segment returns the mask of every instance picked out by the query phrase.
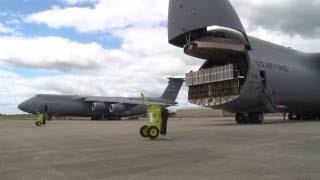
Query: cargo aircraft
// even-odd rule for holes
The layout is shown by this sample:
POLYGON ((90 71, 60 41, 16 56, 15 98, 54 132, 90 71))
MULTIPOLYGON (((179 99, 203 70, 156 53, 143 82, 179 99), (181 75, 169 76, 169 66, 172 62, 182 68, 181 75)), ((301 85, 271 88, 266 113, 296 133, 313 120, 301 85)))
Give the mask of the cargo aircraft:
POLYGON ((159 103, 168 106, 172 106, 177 104, 175 101, 185 79, 181 78, 169 78, 169 82, 167 87, 161 97, 147 98, 142 99, 142 97, 116 97, 94 96, 63 95, 41 94, 35 96, 25 101, 18 105, 19 109, 25 112, 33 114, 39 113, 43 113, 50 117, 55 116, 75 116, 90 117, 94 120, 98 120, 105 119, 114 120, 121 119, 121 117, 136 116, 146 113, 146 107, 144 101, 155 104, 159 103))
POLYGON ((197 71, 186 74, 186 83, 189 89, 188 94, 189 102, 202 106, 229 111, 236 113, 235 119, 238 124, 261 124, 264 120, 264 113, 289 113, 289 120, 313 119, 319 118, 320 106, 320 53, 306 53, 296 50, 271 43, 254 37, 248 36, 236 12, 231 3, 227 0, 169 0, 168 29, 168 40, 170 44, 182 48, 185 54, 195 57, 203 61, 203 66, 197 71))

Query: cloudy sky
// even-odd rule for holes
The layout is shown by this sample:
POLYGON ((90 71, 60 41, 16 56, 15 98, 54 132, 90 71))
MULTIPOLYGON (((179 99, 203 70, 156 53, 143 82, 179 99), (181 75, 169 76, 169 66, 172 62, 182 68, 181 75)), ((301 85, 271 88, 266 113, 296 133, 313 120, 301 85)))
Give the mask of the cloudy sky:
MULTIPOLYGON (((40 93, 122 96, 138 96, 141 91, 150 96, 157 96, 161 94, 167 83, 166 76, 183 76, 187 72, 198 67, 203 62, 185 56, 180 49, 170 46, 167 42, 167 14, 168 0, 27 0, 0 0, 0 113, 19 113, 16 107, 19 102, 33 95, 40 93)), ((283 45, 310 52, 320 51, 320 10, 320 0, 310 0, 306 3, 300 0, 230 0, 241 18, 248 34, 283 45)), ((184 88, 178 99, 181 105, 187 105, 186 87, 184 88)))

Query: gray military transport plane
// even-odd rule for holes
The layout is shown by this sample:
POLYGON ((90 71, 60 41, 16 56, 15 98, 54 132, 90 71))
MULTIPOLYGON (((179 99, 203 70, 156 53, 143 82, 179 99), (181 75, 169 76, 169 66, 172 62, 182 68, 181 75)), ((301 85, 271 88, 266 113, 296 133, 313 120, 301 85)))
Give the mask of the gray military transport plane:
POLYGON ((182 48, 187 55, 203 59, 204 63, 200 69, 195 72, 191 72, 186 75, 186 83, 189 88, 188 97, 190 102, 202 106, 225 110, 236 113, 235 119, 238 124, 258 124, 263 123, 263 114, 276 112, 289 113, 289 120, 312 119, 319 118, 320 106, 320 53, 305 53, 258 39, 247 35, 236 12, 228 0, 170 0, 169 6, 168 27, 168 39, 170 44, 182 48))
MULTIPOLYGON (((36 114, 37 112, 42 113, 47 113, 49 117, 52 116, 75 116, 92 117, 93 120, 99 120, 105 118, 112 120, 117 119, 121 119, 121 117, 131 116, 135 116, 140 115, 146 113, 146 107, 141 97, 131 97, 127 98, 123 97, 114 97, 94 96, 60 95, 39 94, 25 101, 18 105, 18 108, 23 111, 29 113, 36 114)), ((154 98, 150 98, 146 97, 145 100, 147 102, 164 104, 168 106, 176 105, 178 103, 175 102, 184 80, 183 78, 169 78, 169 82, 167 87, 161 97, 154 98)))

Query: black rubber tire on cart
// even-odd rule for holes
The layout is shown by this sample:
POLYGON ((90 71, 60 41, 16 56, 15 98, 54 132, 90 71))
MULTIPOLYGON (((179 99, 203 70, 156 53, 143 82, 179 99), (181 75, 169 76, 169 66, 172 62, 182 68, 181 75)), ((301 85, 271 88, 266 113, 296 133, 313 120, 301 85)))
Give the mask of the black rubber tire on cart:
POLYGON ((37 126, 41 126, 43 124, 39 121, 36 121, 35 124, 37 126))
POLYGON ((140 135, 145 138, 149 137, 148 136, 148 127, 149 126, 145 125, 141 127, 140 130, 140 135))
POLYGON ((154 126, 150 126, 147 131, 148 137, 151 139, 155 139, 159 136, 159 132, 160 132, 158 128, 159 127, 154 126))

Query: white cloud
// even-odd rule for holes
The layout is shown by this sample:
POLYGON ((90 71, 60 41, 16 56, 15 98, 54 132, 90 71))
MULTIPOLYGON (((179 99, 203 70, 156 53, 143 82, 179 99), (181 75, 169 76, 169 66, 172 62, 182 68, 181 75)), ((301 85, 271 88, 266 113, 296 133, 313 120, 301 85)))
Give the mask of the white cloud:
POLYGON ((298 0, 285 0, 281 1, 275 0, 270 0, 266 1, 262 0, 231 0, 232 4, 239 15, 244 26, 248 34, 255 37, 287 47, 290 47, 299 50, 309 52, 318 52, 320 44, 319 31, 320 33, 319 23, 315 20, 318 15, 314 15, 314 13, 319 13, 319 11, 315 10, 317 6, 314 4, 319 4, 320 0, 313 0, 308 3, 304 3, 298 0), (256 17, 260 17, 260 20, 256 22, 256 17), (287 28, 280 28, 280 26, 284 26, 287 28), (291 24, 297 24, 295 25, 289 25, 291 24), (309 38, 311 34, 312 38, 309 38), (262 20, 264 18, 267 20, 262 20))
POLYGON ((11 34, 15 33, 15 30, 12 28, 6 26, 1 23, 0 24, 0 35, 1 33, 4 34, 11 34))
POLYGON ((7 20, 4 22, 8 25, 17 25, 21 23, 19 19, 9 19, 11 20, 7 20))
POLYGON ((27 96, 29 95, 30 91, 30 90, 29 86, 25 86, 17 81, 20 79, 20 76, 11 72, 0 70, 0 85, 1 83, 0 90, 0 109, 1 107, 0 113, 14 113, 18 112, 17 108, 17 104, 27 96))
POLYGON ((56 7, 49 10, 33 14, 29 16, 25 19, 26 22, 33 23, 45 24, 53 28, 58 28, 65 27, 74 28, 81 32, 94 32, 101 31, 103 32, 123 28, 130 26, 139 26, 137 25, 151 26, 158 25, 166 21, 167 17, 168 0, 156 0, 158 1, 150 0, 100 0, 93 8, 89 7, 72 7, 62 8, 56 7))
POLYGON ((255 28, 257 29, 253 29, 248 32, 249 34, 255 37, 259 37, 261 39, 286 47, 288 47, 305 52, 319 52, 320 43, 320 39, 319 38, 307 39, 303 37, 300 35, 289 35, 284 33, 280 31, 272 31, 261 28, 255 28))
POLYGON ((15 66, 43 69, 46 69, 64 71, 69 71, 75 69, 82 69, 86 70, 99 68, 102 64, 121 59, 127 59, 126 54, 118 50, 110 50, 102 48, 99 44, 95 43, 84 44, 59 37, 41 37, 29 38, 8 36, 10 37, 0 37, 0 63, 15 66))
POLYGON ((271 0, 267 1, 257 0, 232 0, 236 10, 240 16, 246 20, 246 25, 247 29, 251 29, 262 28, 268 30, 276 31, 280 31, 284 34, 288 34, 292 36, 303 36, 306 38, 319 38, 320 28, 320 24, 317 17, 320 15, 318 8, 320 0, 311 0, 306 3, 304 1, 296 0, 287 0, 281 1, 271 0))
POLYGON ((114 34, 123 37, 123 42, 120 49, 107 49, 96 43, 89 43, 85 44, 59 37, 37 37, 29 38, 18 36, 8 36, 0 37, 0 64, 5 66, 24 67, 38 69, 54 70, 59 71, 66 72, 74 70, 84 70, 99 71, 109 69, 113 70, 125 66, 129 69, 139 71, 147 71, 152 67, 154 63, 159 70, 151 70, 153 73, 158 71, 162 72, 166 70, 173 73, 178 67, 181 73, 186 71, 187 66, 193 68, 199 65, 199 61, 193 61, 192 58, 188 57, 183 54, 181 49, 175 48, 167 43, 166 34, 166 28, 144 28, 138 27, 128 29, 125 31, 115 31, 114 34), (150 38, 146 38, 145 34, 150 34, 150 38))

